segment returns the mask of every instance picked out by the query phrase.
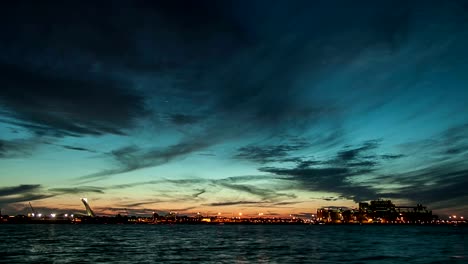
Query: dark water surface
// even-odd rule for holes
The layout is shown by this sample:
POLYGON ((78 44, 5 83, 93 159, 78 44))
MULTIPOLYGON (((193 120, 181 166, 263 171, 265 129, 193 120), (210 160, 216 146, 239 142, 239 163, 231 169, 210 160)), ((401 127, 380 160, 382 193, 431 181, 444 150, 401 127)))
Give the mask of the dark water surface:
POLYGON ((6 263, 186 263, 194 261, 205 263, 468 263, 467 226, 384 226, 377 225, 349 226, 305 225, 295 226, 265 225, 107 225, 5 225, 0 225, 0 262, 6 263))

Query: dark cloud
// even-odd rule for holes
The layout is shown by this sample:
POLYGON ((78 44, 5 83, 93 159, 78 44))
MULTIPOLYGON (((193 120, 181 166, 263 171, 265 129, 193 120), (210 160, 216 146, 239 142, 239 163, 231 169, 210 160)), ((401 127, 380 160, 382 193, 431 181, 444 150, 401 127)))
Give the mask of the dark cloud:
POLYGON ((365 186, 354 186, 345 181, 350 177, 366 173, 369 171, 362 171, 354 172, 347 168, 285 168, 263 167, 260 171, 282 176, 290 176, 292 180, 300 182, 300 188, 302 188, 313 191, 319 191, 336 192, 353 199, 358 200, 364 200, 376 198, 376 194, 365 186), (373 197, 366 197, 370 195, 373 197))
POLYGON ((205 189, 198 189, 194 191, 198 191, 192 195, 193 198, 197 198, 201 195, 207 192, 206 191, 205 189))
POLYGON ((216 181, 220 186, 233 190, 241 192, 243 192, 256 196, 260 197, 261 199, 265 201, 269 201, 280 198, 284 197, 291 198, 295 198, 297 197, 293 194, 276 192, 275 190, 264 188, 260 188, 253 185, 241 184, 233 184, 221 181, 216 181))
POLYGON ((98 187, 86 186, 79 186, 81 187, 67 188, 52 188, 48 189, 50 192, 60 194, 74 194, 93 193, 104 193, 104 192, 103 188, 98 187))
POLYGON ((216 183, 218 182, 234 184, 241 183, 247 183, 252 181, 263 180, 272 180, 276 179, 276 177, 272 177, 268 175, 244 175, 240 176, 233 176, 216 180, 212 180, 216 183))
POLYGON ((367 153, 369 151, 374 150, 379 147, 379 143, 381 143, 377 140, 366 141, 362 146, 356 148, 352 148, 350 149, 349 147, 342 151, 338 152, 337 156, 338 160, 345 162, 355 161, 362 157, 363 153, 367 153))
POLYGON ((27 185, 21 185, 9 187, 4 187, 0 188, 0 205, 5 205, 29 201, 39 200, 55 196, 56 195, 44 193, 41 185, 37 184, 29 184, 27 185))
POLYGON ((265 202, 253 201, 228 201, 224 202, 218 202, 206 204, 204 204, 202 205, 209 206, 227 206, 244 205, 260 205, 265 204, 265 202))
POLYGON ((212 181, 207 179, 193 178, 189 178, 191 179, 176 179, 178 180, 170 179, 165 179, 164 181, 178 185, 182 185, 191 186, 195 184, 204 183, 209 183, 212 181))
MULTIPOLYGON (((165 85, 152 78, 151 85, 140 84, 142 91, 154 100, 161 99, 170 103, 163 105, 155 103, 149 107, 177 125, 203 125, 214 120, 207 133, 225 139, 224 133, 242 123, 241 134, 253 131, 260 131, 274 135, 289 131, 299 134, 322 120, 337 120, 341 108, 312 96, 302 97, 303 88, 296 84, 298 77, 307 74, 314 78, 320 73, 333 66, 324 65, 324 61, 331 61, 331 65, 341 65, 351 61, 363 50, 377 43, 388 42, 394 47, 400 31, 406 32, 406 11, 396 10, 394 14, 384 7, 372 5, 373 12, 353 8, 354 12, 341 12, 333 5, 302 2, 291 5, 279 4, 283 8, 254 13, 264 5, 257 3, 239 3, 236 8, 227 3, 201 1, 196 4, 126 3, 120 2, 102 9, 99 3, 88 7, 60 4, 49 8, 40 5, 26 10, 20 5, 10 7, 5 16, 9 21, 3 24, 2 29, 11 34, 9 42, 4 44, 4 50, 12 56, 2 56, 7 88, 0 95, 14 122, 40 133, 53 133, 57 135, 87 135, 124 134, 145 111, 143 96, 130 89, 134 86, 123 78, 117 78, 113 72, 124 73, 119 76, 142 77, 157 76, 176 85, 165 85), (343 50, 341 36, 344 31, 354 32, 358 37, 343 50), (330 12, 353 22, 344 24, 322 14, 330 12), (90 14, 91 20, 83 22, 77 13, 90 14), (200 118, 199 111, 211 113, 207 118, 200 118), (69 50, 66 54, 58 53, 62 49, 69 50), (355 12, 362 13, 357 21, 355 12), (36 43, 35 47, 29 46, 30 41, 36 43), (289 14, 298 12, 292 19, 289 14), (18 19, 19 13, 25 19, 18 19)), ((272 155, 282 155, 289 150, 279 145, 265 149, 243 148, 237 157, 265 162, 272 155)), ((161 159, 150 150, 141 157, 139 164, 124 164, 122 168, 98 173, 94 176, 98 177, 161 164, 161 159)), ((331 144, 340 136, 339 125, 332 124, 329 133, 320 133, 323 143, 331 144)), ((192 139, 186 140, 175 146, 180 149, 197 144, 201 137, 197 135, 192 139)))
POLYGON ((379 156, 383 159, 387 160, 391 160, 398 159, 405 157, 405 155, 401 154, 396 155, 392 154, 386 154, 384 155, 379 156))
POLYGON ((165 182, 164 180, 153 180, 155 181, 150 181, 136 182, 125 184, 111 185, 106 189, 119 189, 130 188, 140 186, 157 184, 165 182))
MULTIPOLYGON (((317 166, 321 165, 335 167, 339 169, 344 168, 347 170, 352 167, 361 168, 369 168, 376 167, 380 162, 379 158, 390 159, 395 159, 401 157, 400 155, 387 155, 377 156, 373 151, 379 147, 380 141, 378 140, 372 140, 364 142, 361 146, 355 147, 347 146, 336 154, 336 158, 328 160, 318 160, 307 157, 302 157, 294 154, 295 151, 306 149, 312 145, 308 142, 303 140, 298 144, 288 144, 268 146, 250 146, 239 148, 236 158, 246 159, 260 163, 279 162, 291 162, 296 164, 296 169, 307 169, 313 166, 317 166)), ((319 169, 319 171, 325 171, 329 169, 319 169)), ((276 174, 280 174, 278 170, 276 174)))
POLYGON ((0 139, 0 158, 25 158, 30 156, 34 154, 34 151, 42 145, 49 145, 58 146, 68 150, 81 151, 93 153, 97 152, 89 148, 74 146, 57 144, 45 138, 39 137, 31 137, 31 138, 4 140, 0 139))
MULTIPOLYGON (((314 96, 323 74, 332 73, 336 68, 348 65, 368 50, 388 50, 395 53, 408 42, 408 36, 419 4, 400 2, 396 5, 389 1, 377 4, 367 0, 362 8, 345 2, 325 3, 311 3, 303 0, 293 3, 279 2, 274 5, 260 1, 232 3, 220 3, 216 1, 199 1, 195 3, 175 3, 141 3, 120 2, 112 5, 98 4, 80 6, 73 4, 38 5, 33 8, 10 4, 3 15, 2 31, 9 33, 9 41, 3 44, 4 61, 26 66, 36 77, 27 79, 38 79, 54 87, 64 79, 69 80, 67 91, 61 94, 52 88, 44 88, 43 96, 47 107, 34 116, 14 94, 9 92, 15 117, 48 127, 57 127, 59 133, 83 134, 122 133, 142 111, 142 98, 116 84, 114 72, 129 79, 143 77, 149 78, 150 86, 143 82, 138 86, 156 101, 169 101, 169 107, 151 103, 151 108, 178 125, 199 125, 199 111, 211 113, 206 120, 216 119, 217 124, 212 129, 221 131, 240 124, 248 131, 264 130, 274 134, 287 131, 303 131, 321 120, 337 120, 342 110, 337 104, 314 96), (78 91, 82 85, 76 79, 93 88, 84 88, 83 94, 90 94, 91 101, 85 113, 80 114, 72 107, 84 102, 78 91), (109 98, 100 102, 114 102, 105 106, 113 115, 104 115, 94 98, 109 98), (77 121, 72 122, 50 113, 57 108, 77 121), (311 80, 307 87, 311 94, 304 96, 304 87, 300 85, 306 74, 311 80), (90 19, 84 22, 78 14, 88 14, 90 19), (129 93, 128 100, 121 100, 122 91, 129 93), (85 114, 89 111, 103 115, 95 117, 85 114), (79 94, 75 99, 69 89, 79 94), (107 85, 96 84, 96 78, 107 85), (89 123, 84 117, 90 117, 89 123)), ((332 128, 329 136, 337 138, 339 124, 332 128)), ((28 99, 38 97, 27 90, 28 99)), ((436 18, 444 18, 445 12, 436 18)))
POLYGON ((212 144, 209 139, 201 138, 198 140, 191 138, 189 140, 180 142, 174 145, 162 149, 158 148, 150 149, 142 149, 136 146, 129 146, 121 148, 111 152, 110 156, 114 158, 118 163, 116 169, 109 169, 88 175, 80 177, 80 180, 86 182, 102 179, 115 174, 125 173, 136 170, 160 165, 165 164, 177 158, 183 158, 187 155, 197 151, 202 150, 212 144))
POLYGON ((334 201, 341 200, 344 198, 342 197, 323 197, 319 199, 321 200, 330 201, 334 201))
POLYGON ((468 188, 468 166, 465 161, 468 156, 466 150, 468 146, 468 126, 464 124, 449 128, 429 138, 404 144, 400 146, 401 150, 407 153, 396 155, 382 155, 382 159, 391 159, 410 158, 414 159, 414 166, 404 171, 392 173, 378 173, 377 177, 372 178, 370 184, 383 186, 388 185, 393 187, 388 190, 384 191, 381 195, 386 197, 404 199, 417 203, 422 203, 432 205, 434 209, 455 208, 459 208, 463 206, 460 202, 466 200, 467 196, 464 190, 468 188), (454 149, 462 149, 459 151, 449 151, 454 149))
POLYGON ((21 185, 10 187, 4 187, 0 188, 0 196, 4 196, 17 195, 32 192, 36 192, 40 191, 41 187, 41 185, 37 184, 32 184, 34 185, 28 184, 30 185, 21 185))
POLYGON ((468 196, 465 191, 468 187, 468 167, 462 162, 458 163, 452 162, 442 164, 430 165, 423 168, 402 173, 386 175, 383 175, 374 180, 382 184, 390 184, 401 187, 396 187, 384 194, 387 197, 393 198, 406 199, 414 202, 432 205, 440 205, 434 209, 451 208, 458 208, 465 205, 459 201, 467 200, 468 196))
POLYGON ((143 96, 130 89, 134 85, 120 76, 149 78, 152 85, 139 84, 140 90, 152 100, 149 107, 176 125, 198 125, 201 120, 215 120, 215 124, 210 127, 210 133, 225 131, 242 123, 245 131, 254 131, 263 127, 265 131, 274 128, 273 134, 295 127, 303 130, 318 119, 331 116, 335 110, 311 100, 302 103, 296 92, 281 93, 285 87, 292 89, 296 70, 305 66, 304 53, 314 49, 301 44, 282 41, 272 42, 270 37, 257 35, 243 25, 243 15, 232 10, 229 4, 202 1, 195 4, 172 5, 166 4, 118 3, 111 7, 99 8, 99 4, 86 7, 61 5, 24 10, 21 6, 13 7, 4 15, 11 20, 1 28, 11 34, 9 43, 4 44, 4 50, 12 55, 3 58, 9 88, 2 93, 6 106, 16 123, 40 133, 54 133, 58 136, 75 135, 125 134, 127 129, 132 127, 136 119, 145 113, 143 96), (92 19, 84 22, 75 13, 91 13, 92 19), (166 85, 158 78, 167 79, 177 85, 166 85), (200 118, 200 111, 211 113, 207 118, 200 118), (15 13, 25 16, 25 20, 17 20, 15 13), (25 44, 26 39, 35 43, 35 47, 25 44), (57 53, 61 49, 69 50, 67 54, 57 53), (59 27, 55 21, 62 21, 59 27), (115 72, 121 73, 117 79, 115 72), (41 35, 35 32, 48 32, 41 35))
POLYGON ((269 145, 252 145, 239 148, 235 158, 248 160, 256 162, 263 163, 283 161, 289 161, 293 160, 289 157, 291 153, 308 147, 309 145, 307 141, 303 140, 297 142, 293 142, 289 144, 269 145))
POLYGON ((459 159, 467 155, 468 143, 468 124, 462 124, 460 125, 454 126, 444 130, 429 138, 423 139, 402 144, 399 146, 407 155, 418 156, 422 154, 430 155, 433 160, 438 160, 438 161, 454 159, 459 159))
POLYGON ((1 205, 6 204, 11 204, 23 202, 29 202, 37 200, 40 200, 52 197, 54 197, 54 195, 42 194, 25 193, 20 195, 9 197, 1 197, 0 199, 0 203, 1 205))
POLYGON ((312 191, 322 191, 339 194, 342 198, 351 199, 357 202, 365 200, 380 198, 379 189, 367 183, 360 181, 356 181, 359 177, 364 176, 376 171, 381 161, 380 156, 374 153, 379 147, 379 141, 372 140, 364 142, 362 145, 355 147, 347 146, 342 150, 337 152, 336 157, 326 160, 322 160, 318 161, 305 159, 297 163, 295 167, 277 168, 279 167, 263 167, 258 170, 280 176, 287 177, 291 180, 297 182, 300 188, 312 191))
POLYGON ((37 138, 27 138, 25 139, 18 139, 6 140, 0 139, 0 158, 24 158, 30 156, 33 151, 37 148, 39 144, 44 143, 37 138))
POLYGON ((8 65, 0 64, 0 71, 5 76, 0 94, 0 100, 5 108, 9 110, 10 116, 22 123, 36 125, 29 128, 34 130, 37 134, 47 134, 51 133, 55 136, 66 135, 80 136, 85 135, 120 134, 125 134, 125 129, 131 128, 135 119, 142 116, 145 112, 142 97, 128 89, 124 85, 112 80, 107 80, 96 77, 88 80, 69 78, 53 75, 46 71, 22 69, 14 65, 8 65))
POLYGON ((94 153, 97 151, 95 151, 87 148, 75 146, 65 145, 61 145, 63 148, 71 150, 82 151, 94 153))
POLYGON ((216 154, 210 153, 198 153, 198 155, 203 156, 211 156, 212 157, 216 156, 216 154))
POLYGON ((273 204, 277 206, 278 205, 292 205, 297 204, 302 202, 278 202, 273 204))

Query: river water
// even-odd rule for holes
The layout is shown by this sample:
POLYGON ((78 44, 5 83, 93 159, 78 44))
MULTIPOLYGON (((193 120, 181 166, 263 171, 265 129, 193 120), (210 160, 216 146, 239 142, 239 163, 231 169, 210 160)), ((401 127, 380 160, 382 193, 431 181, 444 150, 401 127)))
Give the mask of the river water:
POLYGON ((188 263, 194 261, 202 263, 426 263, 468 263, 468 226, 449 226, 361 225, 182 225, 58 225, 48 224, 24 225, 2 224, 0 228, 0 263, 188 263))

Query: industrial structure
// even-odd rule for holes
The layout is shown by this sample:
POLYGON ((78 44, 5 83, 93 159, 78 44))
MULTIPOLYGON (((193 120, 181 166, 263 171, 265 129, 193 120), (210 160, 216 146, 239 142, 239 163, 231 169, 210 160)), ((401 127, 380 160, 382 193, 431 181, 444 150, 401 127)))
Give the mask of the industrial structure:
POLYGON ((437 216, 432 214, 426 207, 419 204, 415 206, 397 206, 390 200, 374 200, 372 201, 359 203, 359 209, 353 209, 334 207, 323 207, 317 210, 317 220, 324 223, 430 223, 438 218, 437 216))
POLYGON ((84 205, 86 209, 87 216, 91 217, 95 217, 96 216, 92 209, 91 208, 88 203, 87 198, 81 198, 81 200, 84 205))

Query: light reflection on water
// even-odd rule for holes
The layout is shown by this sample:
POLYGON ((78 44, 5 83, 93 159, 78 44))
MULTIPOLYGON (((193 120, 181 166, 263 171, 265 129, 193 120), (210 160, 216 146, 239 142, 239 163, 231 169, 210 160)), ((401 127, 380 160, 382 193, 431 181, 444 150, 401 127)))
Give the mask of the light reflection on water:
POLYGON ((22 263, 185 263, 196 261, 203 263, 399 263, 468 263, 467 227, 439 226, 375 226, 371 225, 355 226, 312 226, 302 225, 298 226, 262 225, 149 225, 0 225, 0 262, 22 263))

